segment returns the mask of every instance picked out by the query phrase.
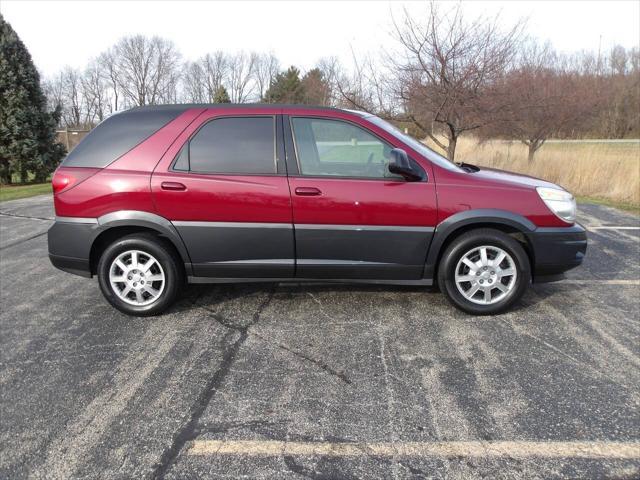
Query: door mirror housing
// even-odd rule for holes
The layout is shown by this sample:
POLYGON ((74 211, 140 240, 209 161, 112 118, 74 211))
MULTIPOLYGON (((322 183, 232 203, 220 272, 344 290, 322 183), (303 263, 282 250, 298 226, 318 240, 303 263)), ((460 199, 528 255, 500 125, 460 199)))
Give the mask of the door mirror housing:
POLYGON ((420 181, 423 177, 412 166, 407 154, 403 149, 395 148, 390 151, 390 162, 388 166, 389 172, 402 176, 407 181, 420 181))

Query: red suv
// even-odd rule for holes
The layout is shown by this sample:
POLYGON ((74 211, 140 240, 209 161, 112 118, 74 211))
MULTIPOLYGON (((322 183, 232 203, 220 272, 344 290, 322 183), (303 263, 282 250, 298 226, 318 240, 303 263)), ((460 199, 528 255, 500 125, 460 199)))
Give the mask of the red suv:
POLYGON ((56 220, 48 234, 50 260, 59 269, 87 277, 97 275, 103 295, 115 308, 132 315, 159 314, 173 302, 184 282, 195 283, 338 281, 439 286, 455 306, 474 315, 502 312, 521 297, 529 283, 553 280, 582 262, 587 244, 585 230, 575 222, 576 206, 573 196, 557 185, 530 177, 451 162, 376 116, 354 111, 304 106, 270 105, 175 105, 136 108, 110 117, 93 130, 65 159, 53 177, 56 220))

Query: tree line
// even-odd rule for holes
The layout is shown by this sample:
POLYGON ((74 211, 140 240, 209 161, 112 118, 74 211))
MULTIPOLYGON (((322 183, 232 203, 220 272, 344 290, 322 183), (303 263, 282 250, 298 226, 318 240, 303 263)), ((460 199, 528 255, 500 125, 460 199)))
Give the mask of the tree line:
POLYGON ((83 71, 67 67, 44 83, 51 109, 61 107, 61 125, 69 127, 91 127, 113 112, 135 106, 166 103, 215 103, 234 102, 298 103, 362 109, 395 121, 419 138, 429 138, 453 159, 459 135, 472 134, 481 139, 500 138, 520 141, 528 145, 530 161, 548 138, 619 138, 640 136, 640 53, 638 47, 627 49, 618 45, 606 52, 580 52, 569 55, 557 53, 549 44, 542 44, 526 35, 526 25, 522 22, 505 27, 498 18, 481 17, 468 19, 463 15, 463 5, 445 9, 430 2, 421 15, 413 16, 406 12, 391 24, 394 42, 388 51, 376 56, 354 57, 351 65, 342 65, 334 58, 322 58, 316 66, 304 73, 294 66, 284 70, 275 53, 214 51, 196 60, 184 60, 173 42, 159 37, 130 36, 124 38, 91 61, 83 71))
MULTIPOLYGON (((41 83, 34 66, 28 80, 17 81, 20 87, 37 85, 36 103, 47 103, 36 107, 44 112, 40 126, 53 123, 59 127, 91 128, 112 113, 136 106, 173 103, 242 103, 251 102, 311 104, 364 110, 391 120, 420 139, 429 138, 453 161, 459 136, 471 134, 482 140, 500 138, 520 141, 529 147, 529 161, 548 138, 623 138, 640 136, 640 50, 618 46, 606 51, 561 54, 527 35, 525 22, 507 26, 497 17, 466 18, 463 4, 443 7, 435 3, 426 3, 423 11, 415 16, 405 12, 389 22, 393 39, 382 53, 354 56, 347 66, 334 58, 321 58, 314 67, 304 72, 294 66, 285 69, 274 52, 228 52, 216 50, 197 59, 185 59, 171 39, 138 35, 124 37, 81 69, 66 67, 41 83)), ((32 172, 42 177, 60 157, 60 148, 49 145, 44 153, 35 155, 35 145, 46 140, 32 141, 30 156, 16 146, 7 148, 9 135, 3 116, 0 151, 0 181, 7 182, 17 173, 23 181, 32 172)), ((2 18, 4 42, 16 35, 2 18)), ((18 61, 4 59, 6 53, 0 50, 0 62, 18 61)), ((0 112, 8 111, 3 97, 0 112)), ((11 92, 9 83, 2 88, 11 92)))

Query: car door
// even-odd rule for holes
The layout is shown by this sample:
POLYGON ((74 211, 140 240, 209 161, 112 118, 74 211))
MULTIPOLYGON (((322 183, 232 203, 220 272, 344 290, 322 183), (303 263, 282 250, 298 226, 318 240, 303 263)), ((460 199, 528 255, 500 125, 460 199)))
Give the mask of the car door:
POLYGON ((294 273, 294 244, 290 193, 285 171, 280 118, 277 114, 224 115, 208 112, 176 140, 177 144, 166 154, 170 157, 160 162, 152 177, 151 186, 158 213, 171 221, 184 241, 191 260, 194 276, 227 278, 292 277, 294 273))
POLYGON ((292 193, 296 256, 296 276, 303 278, 325 278, 346 279, 350 278, 411 280, 421 278, 427 251, 436 221, 436 207, 435 186, 425 170, 412 160, 424 175, 422 181, 410 182, 388 171, 389 153, 396 145, 360 125, 346 119, 285 115, 284 127, 290 188, 292 193))

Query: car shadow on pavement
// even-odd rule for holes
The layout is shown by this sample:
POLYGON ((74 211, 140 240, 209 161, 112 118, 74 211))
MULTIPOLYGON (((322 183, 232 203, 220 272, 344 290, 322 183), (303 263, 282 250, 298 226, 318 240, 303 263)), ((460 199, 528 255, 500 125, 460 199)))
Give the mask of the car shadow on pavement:
MULTIPOLYGON (((295 296, 321 294, 330 295, 372 294, 379 293, 385 297, 381 301, 388 300, 390 295, 398 295, 397 300, 404 301, 403 296, 407 296, 405 301, 410 302, 415 301, 415 294, 423 294, 426 302, 432 305, 442 314, 456 318, 474 318, 474 316, 457 311, 446 299, 437 286, 418 286, 340 283, 330 283, 316 282, 308 283, 286 282, 273 283, 267 282, 257 283, 219 284, 191 284, 184 287, 180 300, 169 309, 167 313, 171 314, 187 312, 197 308, 212 310, 221 304, 237 301, 252 297, 261 296, 277 293, 279 297, 283 297, 293 301, 295 296)), ((528 289, 522 299, 504 313, 525 311, 540 302, 544 302, 549 298, 559 294, 555 288, 548 288, 537 285, 528 289)), ((497 318, 501 315, 495 315, 476 318, 497 318)))

